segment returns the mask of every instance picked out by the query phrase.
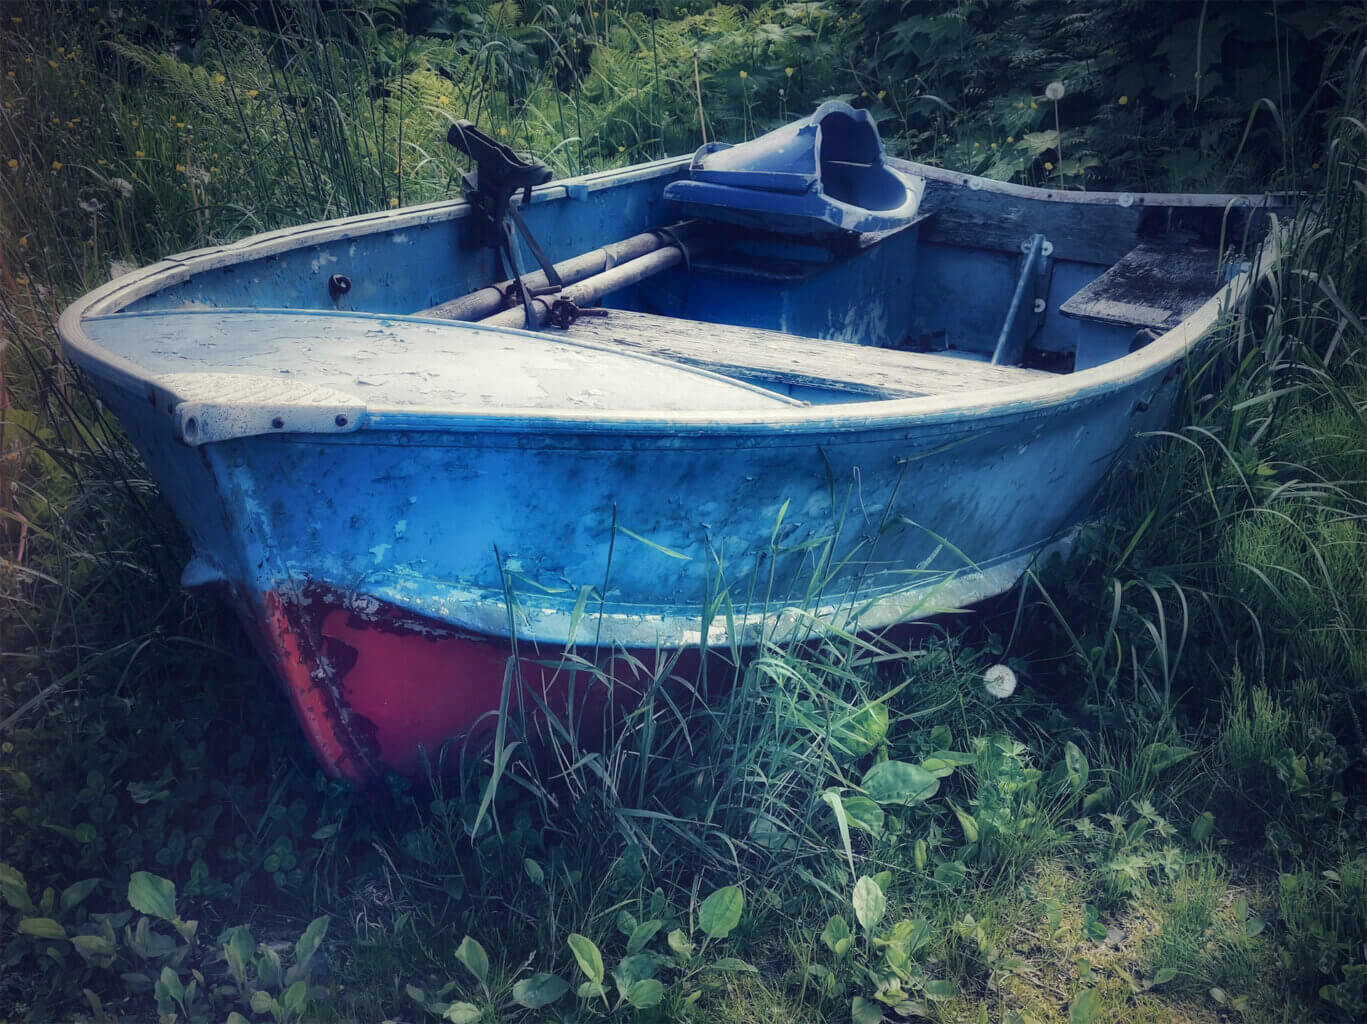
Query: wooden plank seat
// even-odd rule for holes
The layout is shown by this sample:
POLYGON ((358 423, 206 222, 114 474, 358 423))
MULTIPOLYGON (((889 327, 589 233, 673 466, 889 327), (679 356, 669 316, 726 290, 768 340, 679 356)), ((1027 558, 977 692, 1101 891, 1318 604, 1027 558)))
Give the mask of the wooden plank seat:
POLYGON ((933 354, 916 353, 828 340, 807 338, 761 329, 726 325, 613 309, 579 317, 566 332, 572 340, 608 348, 634 351, 766 385, 809 387, 874 397, 897 398, 956 393, 1028 383, 1053 376, 1046 372, 933 354))
POLYGON ((1205 304, 1224 282, 1216 278, 1220 258, 1215 248, 1187 242, 1149 240, 1138 245, 1109 269, 1062 304, 1058 310, 1066 316, 1116 326, 1163 331, 1174 326, 1205 304))

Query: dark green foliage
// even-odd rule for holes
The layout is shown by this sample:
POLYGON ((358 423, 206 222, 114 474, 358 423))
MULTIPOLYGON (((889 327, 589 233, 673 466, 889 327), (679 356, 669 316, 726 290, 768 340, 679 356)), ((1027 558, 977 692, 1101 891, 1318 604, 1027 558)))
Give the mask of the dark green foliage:
POLYGON ((896 0, 844 4, 862 96, 877 98, 875 109, 905 132, 899 143, 906 154, 998 178, 1083 187, 1106 185, 1153 191, 1248 191, 1295 183, 1322 159, 1326 116, 1337 105, 1321 84, 1341 56, 1345 40, 1362 27, 1362 8, 1313 2, 1229 3, 1183 0, 1156 5, 1138 0, 949 0, 912 4, 896 0), (1044 93, 1052 81, 1064 86, 1056 111, 1044 93))

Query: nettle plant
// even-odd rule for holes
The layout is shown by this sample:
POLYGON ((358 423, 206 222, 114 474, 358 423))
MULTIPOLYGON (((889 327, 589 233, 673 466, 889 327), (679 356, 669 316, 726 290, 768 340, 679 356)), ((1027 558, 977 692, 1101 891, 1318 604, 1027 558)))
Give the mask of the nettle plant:
MULTIPOLYGON (((695 931, 692 914, 682 922, 659 888, 652 895, 643 920, 622 908, 616 916, 616 927, 621 936, 620 955, 610 973, 600 945, 581 933, 570 933, 566 942, 583 978, 574 989, 579 1017, 615 1018, 663 1006, 687 1006, 701 998, 700 980, 704 972, 754 973, 755 967, 734 956, 708 957, 714 943, 725 940, 740 923, 745 904, 743 890, 733 885, 716 890, 697 907, 695 931)), ((408 996, 426 1011, 454 1024, 476 1024, 484 1019, 485 1009, 542 1011, 560 1002, 572 988, 571 983, 556 973, 538 972, 507 985, 491 973, 490 958, 480 942, 467 934, 457 949, 456 957, 477 984, 479 1003, 463 1000, 443 1001, 459 987, 456 981, 447 982, 433 997, 417 986, 407 986, 408 996)))
MULTIPOLYGON (((42 969, 69 973, 84 966, 83 980, 107 990, 116 976, 127 995, 151 994, 159 1024, 218 1020, 226 1011, 228 1024, 247 1024, 249 1018, 232 1007, 239 1006, 257 1019, 267 1016, 277 1024, 301 1021, 312 1002, 328 994, 311 983, 329 918, 315 918, 295 944, 289 966, 275 946, 255 943, 246 925, 227 929, 218 944, 233 984, 210 982, 201 968, 209 969, 208 959, 198 943, 199 921, 182 919, 177 911, 175 883, 146 871, 132 873, 127 888, 128 909, 110 913, 86 913, 84 903, 103 881, 91 878, 69 886, 59 895, 49 887, 35 905, 21 872, 0 863, 0 897, 21 915, 15 931, 30 940, 29 944, 17 943, 4 965, 11 969, 32 953, 42 969)), ((102 1000, 92 987, 83 988, 86 1001, 97 1021, 106 1019, 102 1000)))

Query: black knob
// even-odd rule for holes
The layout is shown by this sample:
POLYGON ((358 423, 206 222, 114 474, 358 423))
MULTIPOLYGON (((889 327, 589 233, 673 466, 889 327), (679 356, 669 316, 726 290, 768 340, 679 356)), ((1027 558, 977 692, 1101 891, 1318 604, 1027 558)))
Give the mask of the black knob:
POLYGON ((347 294, 351 289, 352 285, 350 279, 344 275, 340 274, 333 274, 328 281, 328 289, 330 297, 334 302, 338 301, 341 296, 347 294))

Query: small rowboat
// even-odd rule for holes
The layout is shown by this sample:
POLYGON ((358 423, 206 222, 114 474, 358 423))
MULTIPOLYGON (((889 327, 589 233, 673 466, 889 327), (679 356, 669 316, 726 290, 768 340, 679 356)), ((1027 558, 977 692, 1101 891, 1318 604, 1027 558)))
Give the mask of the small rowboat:
POLYGON ((1258 197, 1070 193, 1000 183, 889 158, 867 113, 829 102, 809 118, 749 143, 561 181, 462 123, 450 137, 478 166, 465 180, 466 199, 307 225, 172 257, 112 281, 66 309, 61 340, 126 428, 194 544, 182 582, 221 588, 287 692, 317 757, 329 773, 368 785, 388 772, 419 774, 426 752, 495 718, 511 678, 556 706, 566 684, 552 654, 594 658, 878 628, 977 602, 1010 588, 1040 551, 1070 535, 1109 466, 1139 433, 1164 424, 1190 356, 1249 288, 1249 260, 1267 221, 1258 197))

